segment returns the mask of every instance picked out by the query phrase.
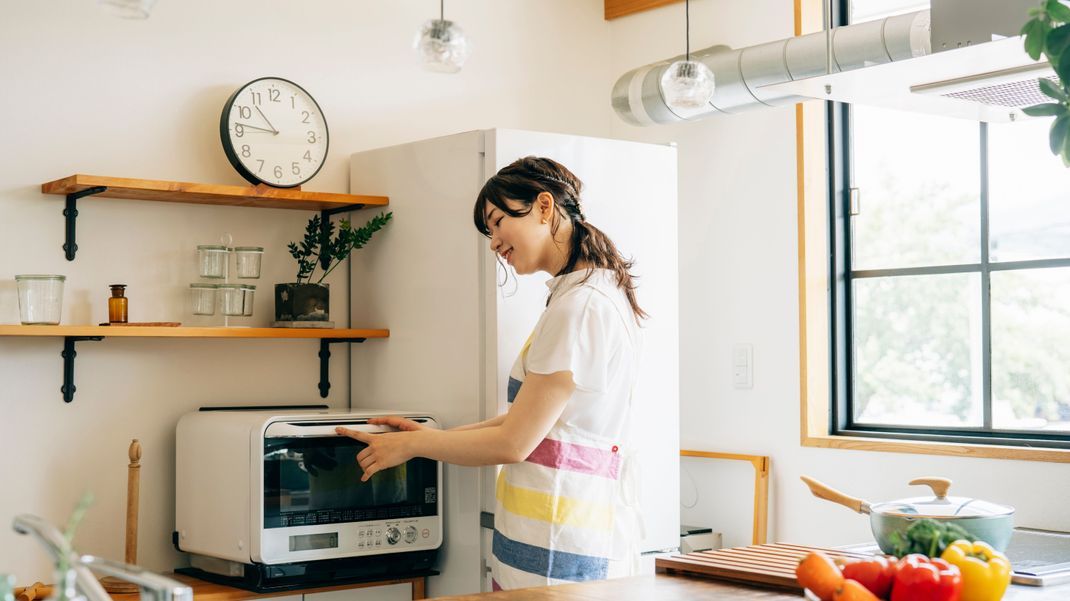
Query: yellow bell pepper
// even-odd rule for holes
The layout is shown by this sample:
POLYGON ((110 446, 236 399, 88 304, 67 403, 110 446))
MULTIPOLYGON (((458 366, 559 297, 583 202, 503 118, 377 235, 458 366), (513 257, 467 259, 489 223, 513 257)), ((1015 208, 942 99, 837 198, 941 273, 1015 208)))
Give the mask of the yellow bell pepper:
POLYGON ((962 587, 960 601, 997 601, 1002 598, 1011 580, 1011 566, 1005 555, 996 551, 988 544, 982 541, 971 542, 966 540, 957 540, 946 548, 940 557, 949 563, 958 567, 962 574, 962 587))

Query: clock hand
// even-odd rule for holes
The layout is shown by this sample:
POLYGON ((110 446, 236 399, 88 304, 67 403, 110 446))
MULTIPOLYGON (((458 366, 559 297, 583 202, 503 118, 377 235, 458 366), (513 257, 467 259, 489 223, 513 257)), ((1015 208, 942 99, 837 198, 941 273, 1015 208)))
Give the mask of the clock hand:
POLYGON ((239 125, 245 128, 251 129, 264 132, 276 134, 279 133, 275 130, 271 130, 243 123, 236 123, 236 125, 239 125))
POLYGON ((271 129, 272 133, 277 135, 279 133, 270 122, 264 114, 259 108, 259 107, 254 105, 254 107, 271 129))

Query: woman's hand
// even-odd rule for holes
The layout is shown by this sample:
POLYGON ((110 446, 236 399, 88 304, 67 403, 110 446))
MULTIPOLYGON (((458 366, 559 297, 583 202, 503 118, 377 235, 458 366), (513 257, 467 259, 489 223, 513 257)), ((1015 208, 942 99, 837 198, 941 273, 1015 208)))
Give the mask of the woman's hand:
POLYGON ((402 431, 416 431, 428 429, 428 427, 415 421, 397 416, 390 416, 379 418, 370 418, 367 423, 374 425, 385 425, 390 426, 402 431))
POLYGON ((336 433, 347 436, 367 445, 356 457, 358 463, 363 472, 361 481, 366 482, 377 472, 397 466, 414 457, 409 448, 408 439, 411 434, 404 432, 382 433, 374 434, 341 427, 336 427, 336 433))

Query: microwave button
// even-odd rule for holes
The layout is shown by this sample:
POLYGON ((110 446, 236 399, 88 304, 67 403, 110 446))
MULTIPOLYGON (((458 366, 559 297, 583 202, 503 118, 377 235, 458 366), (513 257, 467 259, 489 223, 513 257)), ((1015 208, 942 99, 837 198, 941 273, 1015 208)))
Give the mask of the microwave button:
POLYGON ((387 531, 386 540, 390 545, 394 545, 398 543, 401 537, 400 531, 395 527, 390 527, 387 531))
POLYGON ((405 533, 405 543, 411 544, 415 542, 418 536, 417 529, 411 525, 406 528, 405 533))

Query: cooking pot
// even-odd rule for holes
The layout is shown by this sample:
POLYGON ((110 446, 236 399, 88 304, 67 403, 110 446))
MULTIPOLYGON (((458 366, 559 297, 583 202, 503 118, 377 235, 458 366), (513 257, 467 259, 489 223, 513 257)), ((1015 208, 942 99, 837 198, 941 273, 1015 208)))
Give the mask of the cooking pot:
POLYGON ((1014 508, 971 498, 946 496, 952 482, 948 478, 926 477, 913 480, 908 484, 930 486, 935 497, 916 497, 874 504, 849 496, 807 476, 801 476, 815 496, 847 507, 857 512, 869 515, 872 533, 883 553, 892 554, 894 547, 893 533, 898 532, 903 536, 910 525, 917 520, 925 518, 945 523, 954 523, 978 539, 986 542, 1000 552, 1005 550, 1012 536, 1014 508))

